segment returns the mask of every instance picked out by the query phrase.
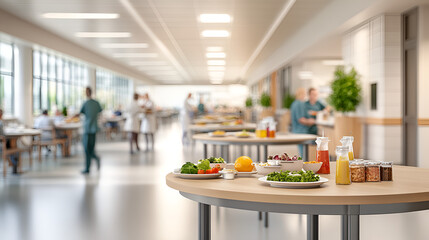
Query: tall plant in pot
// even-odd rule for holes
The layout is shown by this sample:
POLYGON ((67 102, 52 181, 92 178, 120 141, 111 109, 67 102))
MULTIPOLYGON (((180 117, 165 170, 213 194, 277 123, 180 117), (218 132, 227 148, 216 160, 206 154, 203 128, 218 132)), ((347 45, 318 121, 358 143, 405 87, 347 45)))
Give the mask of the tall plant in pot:
POLYGON ((359 80, 359 75, 354 68, 347 72, 343 66, 337 68, 334 74, 334 79, 331 84, 332 92, 328 99, 329 104, 334 108, 334 110, 340 113, 335 115, 335 143, 339 143, 339 140, 344 136, 353 135, 355 140, 354 145, 354 151, 355 157, 359 157, 360 153, 362 137, 362 122, 360 117, 353 117, 346 113, 355 112, 362 99, 361 91, 362 92, 359 80))
POLYGON ((282 111, 281 117, 279 119, 278 130, 282 132, 288 132, 291 122, 291 114, 290 109, 292 104, 295 100, 295 96, 291 94, 287 93, 286 93, 283 98, 282 107, 286 111, 282 111))
POLYGON ((244 120, 247 122, 252 122, 253 111, 252 106, 253 108, 253 101, 252 97, 248 97, 247 99, 246 97, 245 104, 245 108, 246 106, 245 111, 244 120))
POLYGON ((274 116, 274 112, 272 108, 271 107, 272 105, 271 100, 271 96, 267 93, 262 93, 262 94, 259 101, 261 106, 262 106, 262 111, 260 117, 260 119, 262 119, 266 117, 273 116, 274 116))

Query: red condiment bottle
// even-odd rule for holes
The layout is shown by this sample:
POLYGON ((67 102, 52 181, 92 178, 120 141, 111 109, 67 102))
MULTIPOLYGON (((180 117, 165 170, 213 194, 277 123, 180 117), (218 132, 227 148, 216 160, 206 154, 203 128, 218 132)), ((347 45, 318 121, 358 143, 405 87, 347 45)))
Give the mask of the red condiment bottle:
POLYGON ((322 165, 319 171, 317 172, 320 174, 330 174, 329 152, 328 147, 329 140, 328 137, 319 137, 316 139, 317 149, 317 157, 316 161, 318 162, 322 162, 322 165))

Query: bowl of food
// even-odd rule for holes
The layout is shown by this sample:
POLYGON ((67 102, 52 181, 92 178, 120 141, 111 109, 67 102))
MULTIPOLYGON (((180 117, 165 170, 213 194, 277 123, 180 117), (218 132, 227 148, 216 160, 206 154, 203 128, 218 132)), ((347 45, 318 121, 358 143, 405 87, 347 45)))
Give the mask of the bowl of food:
POLYGON ((310 171, 310 170, 314 172, 315 173, 317 173, 320 169, 323 163, 321 162, 312 161, 310 162, 304 162, 303 165, 303 169, 306 171, 310 171))
POLYGON ((280 171, 282 166, 281 165, 275 166, 271 165, 268 163, 258 163, 254 165, 258 173, 258 174, 263 175, 267 175, 272 172, 276 172, 280 171))
POLYGON ((222 137, 226 136, 226 132, 225 131, 217 130, 213 132, 211 132, 210 131, 209 136, 214 137, 222 137))
MULTIPOLYGON (((214 158, 216 157, 209 157, 211 158, 207 158, 208 161, 209 159, 210 165, 211 168, 217 167, 221 169, 220 170, 224 169, 226 167, 226 163, 222 157, 214 158)), ((206 160, 205 159, 201 159, 200 161, 199 159, 199 162, 204 161, 202 160, 206 160)))
POLYGON ((277 164, 281 165, 281 170, 284 171, 298 171, 302 170, 303 166, 303 161, 301 157, 296 155, 292 157, 289 157, 287 153, 271 156, 269 156, 267 162, 273 165, 277 164))

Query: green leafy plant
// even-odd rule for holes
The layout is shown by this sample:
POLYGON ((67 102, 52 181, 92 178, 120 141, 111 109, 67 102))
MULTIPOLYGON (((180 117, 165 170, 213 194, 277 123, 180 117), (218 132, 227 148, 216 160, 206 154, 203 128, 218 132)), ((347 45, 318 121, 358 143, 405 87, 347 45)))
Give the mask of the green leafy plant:
POLYGON ((245 102, 245 106, 248 108, 252 107, 253 105, 253 101, 251 97, 248 97, 245 102))
POLYGON ((64 115, 66 117, 68 113, 67 107, 63 107, 62 110, 63 117, 64 115))
POLYGON ((260 98, 260 103, 262 107, 271 107, 271 99, 270 95, 266 94, 268 93, 263 93, 260 98))
POLYGON ((335 110, 343 113, 347 112, 351 112, 355 111, 357 107, 360 103, 362 99, 361 93, 362 89, 359 83, 359 78, 358 74, 354 68, 351 69, 350 72, 346 72, 343 66, 339 66, 336 70, 334 74, 335 78, 331 84, 332 92, 328 99, 330 105, 332 105, 335 110))
POLYGON ((283 99, 283 108, 290 109, 290 108, 292 104, 295 100, 295 96, 290 94, 286 94, 283 99))

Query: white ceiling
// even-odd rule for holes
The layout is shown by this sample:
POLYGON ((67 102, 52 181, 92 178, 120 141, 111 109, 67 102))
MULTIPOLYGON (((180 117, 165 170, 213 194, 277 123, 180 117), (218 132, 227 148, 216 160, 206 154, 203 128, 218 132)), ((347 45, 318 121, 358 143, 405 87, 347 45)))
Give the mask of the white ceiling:
MULTIPOLYGON (((127 65, 131 62, 142 61, 156 61, 166 65, 163 69, 177 74, 173 76, 161 75, 157 76, 152 72, 142 71, 143 75, 160 83, 209 84, 209 77, 207 68, 206 47, 211 46, 222 46, 226 53, 226 67, 224 83, 238 82, 244 66, 275 20, 277 16, 289 0, 160 0, 17 0, 0 0, 0 8, 26 20, 32 22, 82 46, 106 56, 119 64, 127 65), (117 13, 121 16, 117 19, 103 20, 76 20, 44 19, 41 15, 49 12, 117 13), (91 32, 89 31, 108 32, 131 32, 132 38, 105 39, 97 38, 75 38, 75 32, 91 32), (202 23, 198 22, 198 16, 203 13, 223 13, 230 14, 234 20, 230 23, 224 24, 202 23), (100 48, 100 43, 120 43, 144 42, 149 44, 148 49, 106 49, 100 48), (206 29, 225 29, 231 32, 231 37, 224 39, 204 39, 200 37, 200 32, 206 29), (114 53, 126 53, 124 52, 147 53, 157 53, 159 57, 147 59, 114 58, 114 53), (148 28, 142 27, 140 20, 144 22, 148 28), (138 15, 131 15, 135 10, 138 15)), ((324 3, 328 0, 312 0, 312 2, 324 3)), ((299 0, 295 4, 304 1, 308 5, 309 0, 299 0)))

